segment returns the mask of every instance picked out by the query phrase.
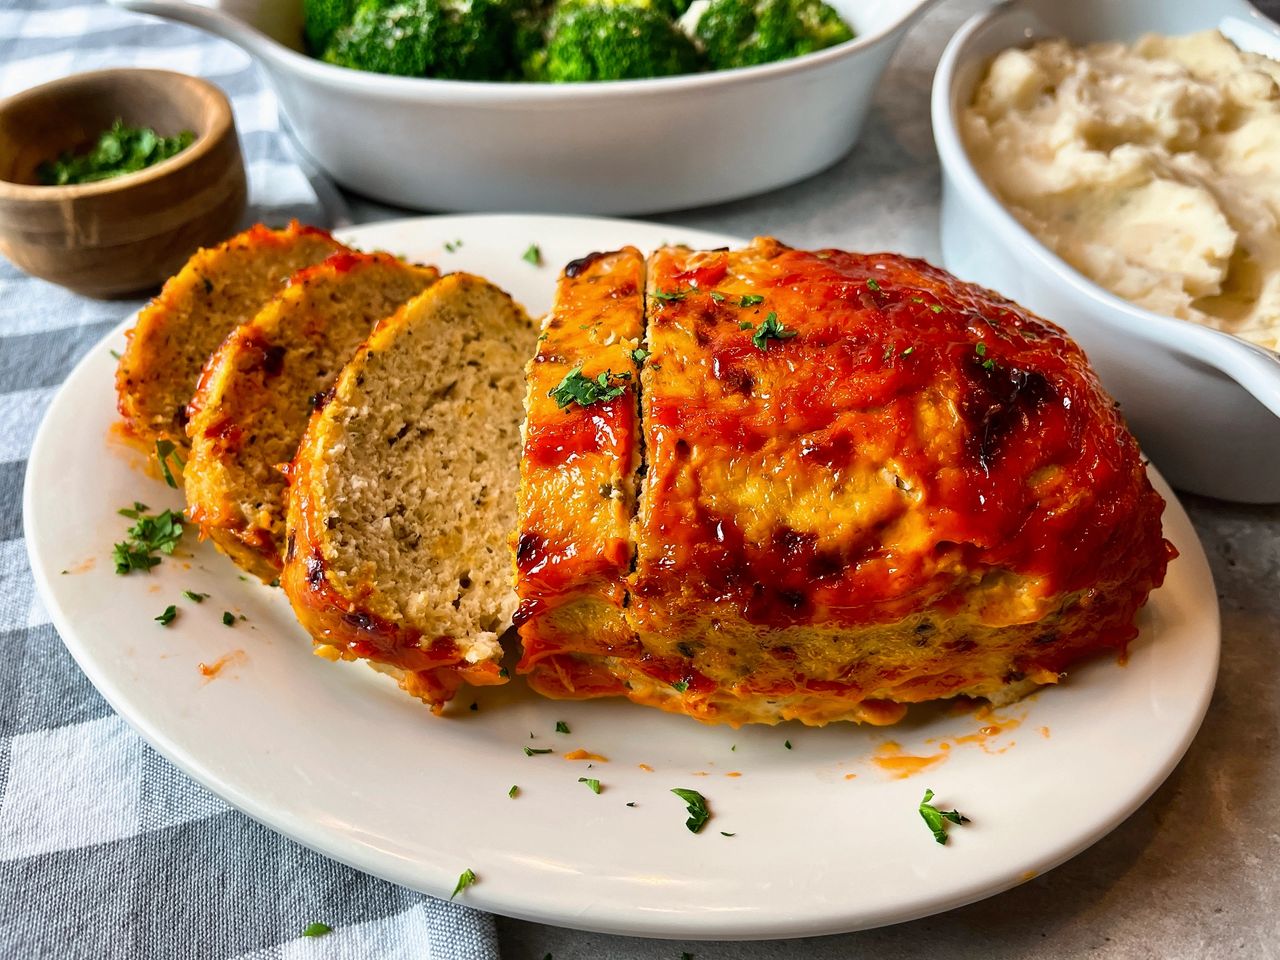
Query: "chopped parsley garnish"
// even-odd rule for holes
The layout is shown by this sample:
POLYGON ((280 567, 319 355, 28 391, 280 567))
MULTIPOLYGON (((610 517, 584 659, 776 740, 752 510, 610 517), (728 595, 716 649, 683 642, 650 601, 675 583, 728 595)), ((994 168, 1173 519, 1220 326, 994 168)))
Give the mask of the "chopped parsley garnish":
POLYGON ((710 291, 709 295, 714 302, 719 303, 724 302, 726 298, 724 294, 714 290, 710 291))
POLYGON ((570 729, 564 721, 557 721, 555 725, 555 732, 563 734, 570 734, 570 729))
POLYGON ((479 706, 478 702, 473 701, 470 705, 469 709, 474 712, 479 710, 479 706))
POLYGON ((996 365, 995 360, 986 356, 987 352, 987 348, 985 342, 980 341, 975 346, 975 354, 981 361, 981 365, 984 369, 989 371, 994 369, 996 365))
POLYGON ((177 610, 175 605, 169 605, 160 615, 154 618, 155 621, 166 627, 177 617, 177 610))
POLYGON ((110 349, 109 352, 112 357, 117 360, 121 360, 121 354, 113 349, 110 349))
POLYGON ((120 514, 136 521, 127 531, 127 537, 124 542, 114 544, 112 556, 117 574, 124 575, 137 570, 147 571, 161 562, 161 558, 154 554, 172 555, 184 532, 182 513, 167 510, 155 516, 146 516, 146 504, 135 502, 132 509, 120 509, 120 514))
POLYGON ((641 365, 652 355, 651 352, 641 347, 630 351, 630 355, 637 365, 641 365))
POLYGON ((580 777, 577 782, 586 784, 588 788, 597 795, 601 793, 601 785, 599 779, 580 777))
POLYGON ((526 746, 523 748, 526 756, 532 756, 544 754, 549 754, 555 752, 550 748, 533 748, 526 746))
POLYGON ((937 843, 945 845, 948 840, 944 820, 958 825, 969 823, 969 819, 961 814, 957 810, 941 811, 931 803, 935 795, 931 789, 926 789, 922 800, 919 806, 919 813, 933 834, 934 838, 937 843))
POLYGON ((771 339, 782 340, 797 336, 798 331, 786 329, 779 321, 775 312, 770 312, 752 337, 752 341, 756 348, 762 351, 767 351, 767 341, 771 339))
POLYGON ((670 791, 676 795, 687 804, 687 812, 689 816, 686 822, 686 827, 695 834, 699 832, 710 817, 710 813, 706 805, 705 798, 697 791, 679 788, 674 788, 670 791))
POLYGON ((175 444, 171 441, 164 439, 158 439, 155 444, 155 451, 162 475, 168 486, 176 489, 178 485, 171 471, 168 461, 170 456, 179 469, 185 468, 185 463, 177 453, 175 444))
POLYGON ((738 305, 744 308, 757 305, 764 302, 764 295, 751 294, 742 296, 738 305))
POLYGON ((755 325, 748 321, 743 321, 739 323, 739 329, 744 330, 753 330, 755 325))
POLYGON ((196 603, 201 603, 211 595, 204 593, 200 593, 189 590, 183 591, 183 596, 189 600, 196 603))
POLYGON ((584 407, 599 402, 616 399, 625 392, 626 387, 610 381, 623 380, 630 380, 630 373, 614 374, 606 369, 593 379, 582 375, 580 366, 573 369, 548 395, 556 401, 558 408, 563 409, 575 402, 584 407))
POLYGON ((910 298, 910 302, 922 304, 925 302, 922 297, 914 296, 910 298))
POLYGON ((542 257, 540 249, 537 244, 530 244, 522 256, 523 260, 535 266, 540 266, 542 263, 542 257))
POLYGON ((677 290, 668 292, 655 290, 650 295, 656 299, 666 302, 672 302, 683 301, 687 295, 687 291, 677 290))
POLYGON ((789 739, 784 741, 784 745, 785 749, 789 750, 793 749, 791 741, 789 739))
POLYGON ((194 142, 195 133, 186 129, 171 137, 160 136, 152 128, 127 126, 118 117, 109 129, 102 132, 93 146, 84 153, 64 152, 55 160, 41 164, 36 171, 41 184, 47 186, 91 183, 138 171, 176 155, 194 142))
POLYGON ((512 785, 508 792, 508 798, 514 798, 518 795, 519 791, 519 785, 512 785))
POLYGON ((912 346, 902 351, 899 356, 904 358, 908 356, 914 352, 915 348, 916 347, 912 346))
POLYGON ((333 929, 330 925, 320 922, 314 922, 307 925, 302 932, 301 936, 308 937, 320 937, 329 934, 333 929))
POLYGON ((866 280, 866 286, 871 290, 875 292, 880 292, 881 289, 877 281, 873 278, 866 280))
POLYGON ((727 837, 732 837, 736 836, 736 833, 721 831, 721 835, 727 837))
POLYGON ((634 808, 636 806, 636 802, 626 802, 625 806, 634 808))
POLYGON ((476 883, 478 878, 474 871, 469 868, 461 873, 454 889, 450 896, 450 900, 454 899, 459 893, 476 883))
POLYGON ((456 252, 463 244, 463 240, 459 239, 454 241, 444 243, 444 248, 448 253, 456 252))
POLYGON ((939 304, 931 304, 930 309, 935 313, 940 313, 943 311, 943 307, 939 304))
POLYGON ((688 681, 682 680, 680 681, 674 682, 670 685, 676 690, 682 693, 688 690, 688 681))
POLYGON ((230 611, 224 611, 221 620, 224 625, 230 627, 234 625, 236 618, 230 611))

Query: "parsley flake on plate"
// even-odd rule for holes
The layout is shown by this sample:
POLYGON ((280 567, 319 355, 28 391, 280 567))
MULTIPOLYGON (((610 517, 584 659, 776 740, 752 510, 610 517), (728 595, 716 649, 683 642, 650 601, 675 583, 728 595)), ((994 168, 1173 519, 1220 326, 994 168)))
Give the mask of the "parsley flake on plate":
POLYGON ((458 239, 450 242, 445 242, 443 246, 446 251, 451 253, 455 252, 462 247, 463 243, 462 239, 458 239))
POLYGON ((534 266, 539 266, 543 263, 541 252, 539 246, 535 243, 531 243, 522 256, 523 260, 534 266))
POLYGON ((752 341, 756 348, 762 351, 768 351, 767 341, 771 339, 782 340, 797 337, 798 331, 787 329, 778 321, 776 312, 771 311, 760 325, 753 336, 752 341))
POLYGON ((926 789, 922 800, 919 806, 919 813, 933 834, 935 842, 945 845, 948 841, 944 820, 959 825, 970 823, 969 819, 961 814, 957 810, 941 811, 931 803, 935 795, 931 789, 926 789))
POLYGON ((508 792, 508 798, 514 798, 518 795, 519 791, 519 785, 512 785, 508 792))
POLYGON ((236 620, 236 616, 229 611, 224 611, 221 619, 223 624, 228 627, 233 626, 236 620))
POLYGON ((569 734, 570 730, 567 724, 563 721, 557 721, 555 725, 555 732, 563 734, 569 734))
POLYGON ((477 875, 469 868, 461 873, 454 889, 449 899, 451 900, 464 890, 477 882, 477 875))
POLYGON ((791 741, 789 739, 784 741, 784 745, 785 749, 789 750, 793 749, 791 741))
POLYGON ((693 790, 680 788, 674 788, 670 791, 686 803, 688 816, 686 827, 695 834, 699 832, 710 817, 710 813, 706 805, 705 798, 698 792, 693 790))
POLYGON ((320 937, 329 934, 333 929, 330 925, 320 922, 312 922, 303 930, 301 935, 304 937, 320 937))
POLYGON ((622 396, 626 387, 615 382, 619 380, 626 381, 632 377, 629 373, 615 374, 607 370, 592 378, 583 375, 580 366, 570 371, 556 387, 547 394, 556 401, 558 407, 563 410, 575 402, 584 407, 599 402, 612 400, 622 396))
POLYGON ((136 521, 128 530, 125 542, 113 544, 112 557, 117 575, 125 575, 136 570, 148 571, 162 561, 156 554, 172 555, 184 532, 182 513, 168 510, 154 516, 146 515, 147 505, 135 501, 132 509, 125 508, 117 511, 122 515, 136 521))
POLYGON ((601 785, 599 779, 580 777, 577 782, 586 784, 588 788, 597 795, 601 793, 601 785))
POLYGON ((554 752, 552 748, 543 748, 539 749, 526 746, 523 748, 526 756, 532 756, 545 754, 549 754, 554 752))
POLYGON ((153 619, 162 626, 167 627, 177 616, 177 609, 175 605, 170 605, 159 615, 153 619))
POLYGON ((183 596, 189 600, 196 603, 201 603, 210 596, 208 593, 200 593, 190 590, 183 590, 183 596))

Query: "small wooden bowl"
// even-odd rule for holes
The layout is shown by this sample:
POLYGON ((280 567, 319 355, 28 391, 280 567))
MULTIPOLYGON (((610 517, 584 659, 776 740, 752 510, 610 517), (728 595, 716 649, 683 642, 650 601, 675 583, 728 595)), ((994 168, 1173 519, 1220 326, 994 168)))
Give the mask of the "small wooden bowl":
POLYGON ((140 293, 155 287, 177 270, 198 247, 221 242, 234 232, 246 204, 246 179, 230 104, 222 91, 202 79, 163 70, 111 69, 72 76, 33 88, 0 102, 0 252, 22 270, 83 294, 106 298, 140 293), (119 117, 126 125, 151 127, 166 137, 191 129, 196 140, 172 158, 130 174, 88 184, 61 186, 39 186, 37 167, 66 151, 87 149, 119 117))

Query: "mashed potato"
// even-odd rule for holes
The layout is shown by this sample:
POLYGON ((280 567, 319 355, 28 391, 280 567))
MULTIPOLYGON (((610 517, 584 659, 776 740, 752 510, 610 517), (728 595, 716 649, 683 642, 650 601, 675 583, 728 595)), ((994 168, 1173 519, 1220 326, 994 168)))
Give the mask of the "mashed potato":
POLYGON ((963 135, 976 168, 1005 205, 1032 232, 1078 270, 1125 299, 1156 312, 1200 322, 1277 350, 1280 345, 1280 62, 1241 51, 1217 31, 1181 37, 1146 36, 1130 46, 1111 43, 1075 48, 1057 39, 1006 51, 995 57, 962 120, 963 135))

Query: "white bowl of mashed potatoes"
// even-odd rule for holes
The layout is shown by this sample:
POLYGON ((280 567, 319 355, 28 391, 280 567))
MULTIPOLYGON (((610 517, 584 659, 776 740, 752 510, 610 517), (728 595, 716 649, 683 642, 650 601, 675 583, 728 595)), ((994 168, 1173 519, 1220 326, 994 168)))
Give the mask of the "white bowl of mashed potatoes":
POLYGON ((935 77, 932 106, 934 131, 943 171, 942 246, 947 268, 999 290, 1065 327, 1083 346, 1154 461, 1181 489, 1246 502, 1280 502, 1280 344, 1280 28, 1239 0, 1023 0, 1000 5, 968 22, 949 43, 935 77))

